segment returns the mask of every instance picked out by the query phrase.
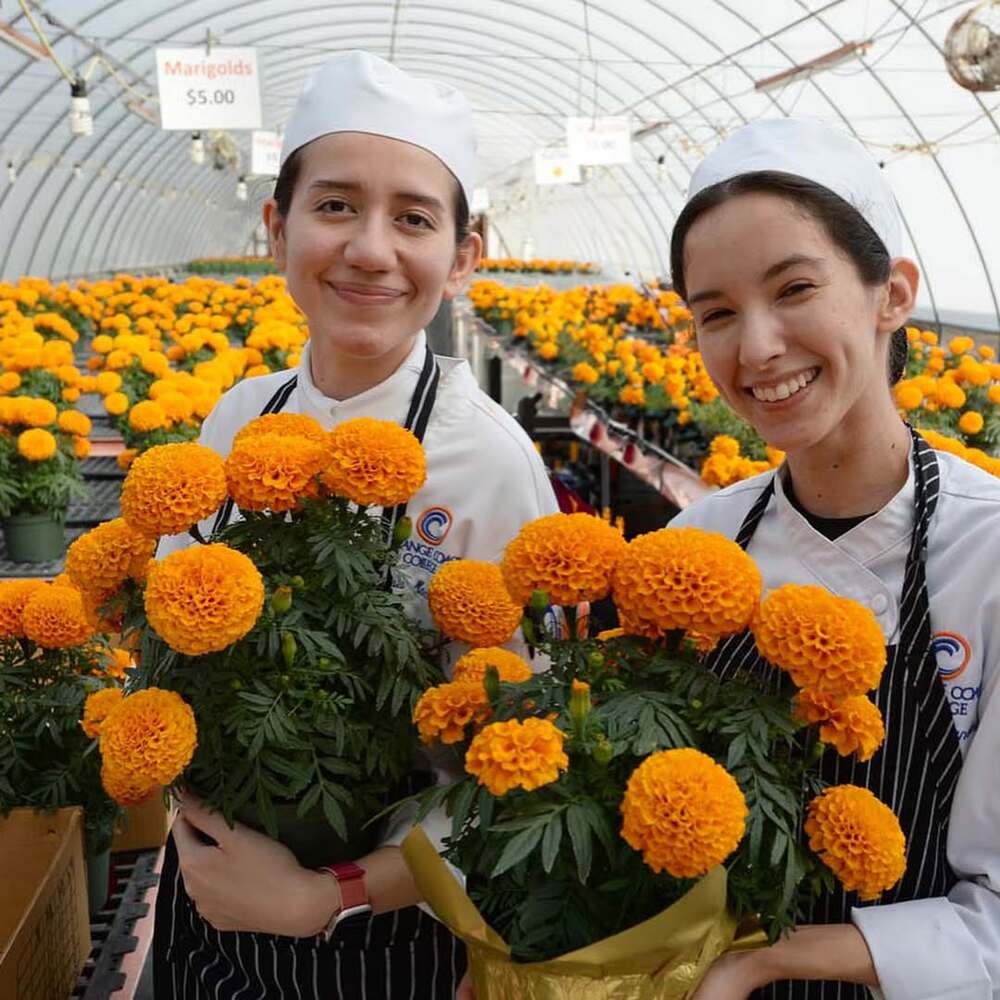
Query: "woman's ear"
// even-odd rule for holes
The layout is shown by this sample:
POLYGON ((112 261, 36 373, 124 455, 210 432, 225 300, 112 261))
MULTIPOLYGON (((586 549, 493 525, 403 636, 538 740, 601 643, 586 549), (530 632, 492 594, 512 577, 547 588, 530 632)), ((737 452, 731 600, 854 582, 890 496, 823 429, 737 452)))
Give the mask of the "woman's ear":
POLYGON ((278 208, 277 203, 274 198, 269 198, 262 205, 262 219, 268 233, 270 248, 276 267, 279 271, 284 271, 286 262, 285 231, 285 221, 278 208))
POLYGON ((442 298, 448 300, 455 298, 461 291, 467 278, 476 270, 482 257, 483 247, 482 239, 478 233, 472 233, 459 245, 456 255, 455 261, 444 287, 442 298))
POLYGON ((915 262, 907 258, 894 258, 891 263, 891 269, 884 296, 879 313, 878 328, 879 332, 892 332, 906 325, 914 308, 920 277, 919 270, 915 262))

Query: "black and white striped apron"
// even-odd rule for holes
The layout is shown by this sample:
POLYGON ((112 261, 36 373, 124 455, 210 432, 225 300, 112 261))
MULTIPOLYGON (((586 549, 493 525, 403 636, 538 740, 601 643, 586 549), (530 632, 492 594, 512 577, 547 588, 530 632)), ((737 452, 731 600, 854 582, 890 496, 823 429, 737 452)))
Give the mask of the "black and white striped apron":
MULTIPOLYGON (((466 968, 465 948, 445 926, 415 906, 379 915, 362 915, 341 922, 328 944, 320 938, 294 938, 247 932, 219 932, 201 918, 185 890, 172 835, 167 842, 157 899, 153 947, 154 993, 156 1000, 368 1000, 451 1000, 466 968)), ((440 369, 429 345, 404 425, 422 442, 436 397, 440 369)), ((290 377, 269 400, 260 415, 282 411, 296 386, 297 375, 290 377)), ((405 503, 382 514, 389 534, 406 512, 405 503)), ((234 510, 229 500, 214 521, 213 533, 228 522, 234 510)))
MULTIPOLYGON (((885 904, 946 895, 957 881, 945 854, 953 792, 961 769, 960 745, 931 645, 932 634, 925 576, 925 564, 928 528, 939 498, 939 469, 934 452, 920 436, 912 432, 915 475, 915 516, 902 589, 898 644, 887 647, 887 665, 874 699, 883 714, 886 733, 885 745, 865 764, 828 751, 821 760, 820 774, 830 784, 850 783, 868 788, 897 814, 906 837, 907 867, 901 882, 878 901, 885 904)), ((762 670, 776 689, 784 683, 784 675, 758 656, 752 635, 748 632, 722 642, 708 662, 715 673, 723 679, 741 670, 762 670)), ((785 981, 754 991, 752 998, 780 1000, 865 1000, 870 996, 867 987, 836 981, 825 982, 785 981)), ((863 905, 839 888, 819 898, 806 922, 824 924, 849 923, 851 906, 863 905)), ((773 477, 745 518, 735 541, 746 549, 775 492, 773 477)))

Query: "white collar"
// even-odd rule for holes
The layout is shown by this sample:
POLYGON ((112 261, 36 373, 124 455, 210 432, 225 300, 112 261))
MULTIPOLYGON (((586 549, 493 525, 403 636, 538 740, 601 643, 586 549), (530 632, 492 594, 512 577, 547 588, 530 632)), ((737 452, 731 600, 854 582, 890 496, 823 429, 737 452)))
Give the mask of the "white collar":
POLYGON ((346 400, 338 401, 327 396, 316 386, 311 373, 311 342, 307 341, 301 355, 298 373, 298 387, 302 411, 312 413, 326 422, 332 417, 338 422, 360 416, 367 416, 402 423, 406 417, 410 401, 424 363, 426 347, 426 334, 422 329, 416 337, 412 350, 406 358, 390 376, 376 385, 346 400))
POLYGON ((784 488, 784 475, 776 473, 775 494, 778 516, 783 526, 788 532, 791 545, 803 544, 812 547, 818 544, 831 546, 861 564, 866 564, 910 537, 913 529, 915 497, 915 471, 912 463, 912 443, 908 460, 908 478, 898 492, 877 512, 832 541, 819 533, 789 500, 784 488))

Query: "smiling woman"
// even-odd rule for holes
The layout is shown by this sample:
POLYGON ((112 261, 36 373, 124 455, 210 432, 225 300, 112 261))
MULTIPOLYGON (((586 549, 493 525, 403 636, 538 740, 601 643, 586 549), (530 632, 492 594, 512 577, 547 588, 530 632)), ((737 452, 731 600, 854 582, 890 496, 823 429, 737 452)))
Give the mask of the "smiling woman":
MULTIPOLYGON (((226 456, 239 430, 263 413, 302 414, 329 430, 359 417, 402 423, 423 443, 427 478, 409 502, 382 512, 388 533, 403 549, 392 580, 414 618, 428 625, 427 582, 439 564, 461 558, 493 563, 522 525, 558 509, 544 469, 530 441, 513 418, 481 392, 466 362, 433 355, 423 329, 445 299, 454 298, 480 259, 482 241, 468 230, 475 152, 471 111, 460 92, 413 76, 368 53, 346 52, 330 61, 308 82, 286 127, 280 176, 263 212, 276 264, 286 274, 288 290, 308 320, 309 338, 297 370, 241 381, 223 397, 202 426, 201 443, 226 456), (405 538, 407 509, 419 526, 432 513, 442 527, 428 543, 405 538)), ((420 896, 397 847, 413 823, 404 810, 389 828, 371 831, 379 845, 361 858, 329 857, 330 868, 318 872, 302 867, 285 847, 238 823, 234 829, 186 795, 166 853, 154 936, 154 975, 157 1000, 223 1000, 240 996, 451 1000, 465 967, 464 949, 447 929, 419 908, 420 896)), ((427 815, 422 826, 439 844, 451 822, 440 812, 427 815)), ((231 503, 198 526, 206 539, 235 514, 231 503)), ((436 780, 426 759, 407 784, 418 788, 436 780)), ((160 556, 192 542, 186 534, 161 543, 160 556)))
MULTIPOLYGON (((691 306, 705 368, 727 402, 787 457, 782 467, 730 487, 685 510, 674 522, 723 532, 744 547, 761 568, 768 591, 788 583, 821 584, 871 607, 884 633, 888 666, 873 698, 885 722, 886 742, 870 761, 844 766, 824 755, 819 769, 825 782, 861 785, 898 812, 906 837, 909 865, 901 882, 875 905, 862 906, 846 892, 800 900, 806 925, 768 949, 724 956, 709 972, 694 1000, 863 998, 876 985, 888 1000, 995 995, 1000 983, 1000 858, 995 833, 1000 823, 1000 802, 991 792, 1000 738, 997 649, 1000 645, 1000 484, 970 464, 933 450, 899 418, 889 386, 901 373, 900 332, 913 306, 920 274, 905 255, 894 196, 876 162, 852 139, 817 123, 789 119, 751 124, 721 145, 699 167, 672 237, 673 279, 691 306), (974 652, 965 667, 978 698, 973 720, 939 679, 934 635, 959 634, 974 652)), ((746 634, 719 644, 710 665, 722 679, 746 670, 761 670, 778 686, 781 678, 746 634)))

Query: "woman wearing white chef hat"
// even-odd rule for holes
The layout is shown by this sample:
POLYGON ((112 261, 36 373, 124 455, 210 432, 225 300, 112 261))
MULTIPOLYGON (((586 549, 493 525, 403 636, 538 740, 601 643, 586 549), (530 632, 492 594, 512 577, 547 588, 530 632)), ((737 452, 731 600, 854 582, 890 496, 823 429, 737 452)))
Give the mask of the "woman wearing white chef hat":
MULTIPOLYGON (((810 121, 780 120, 754 123, 731 136, 699 165, 672 237, 672 280, 692 310, 704 363, 726 402, 787 458, 781 469, 737 484, 687 509, 674 522, 719 531, 739 541, 762 569, 767 589, 787 583, 818 584, 870 606, 885 633, 889 662, 875 698, 885 720, 886 743, 867 764, 828 753, 821 764, 826 781, 866 786, 899 815, 907 840, 907 870, 900 884, 870 905, 840 891, 820 899, 799 930, 769 949, 723 957, 696 992, 696 1000, 740 1000, 745 997, 860 998, 877 988, 889 1000, 1000 997, 1000 796, 995 776, 1000 747, 1000 481, 952 454, 934 452, 898 415, 891 390, 905 363, 905 324, 913 307, 920 274, 904 255, 899 212, 883 173, 861 145, 838 131, 810 121)), ((747 636, 720 645, 713 666, 722 678, 740 669, 767 670, 747 636)))
MULTIPOLYGON (((517 422, 481 392, 466 362, 433 356, 423 330, 442 302, 457 295, 481 257, 481 240, 468 229, 475 154, 472 112, 458 90, 407 74, 367 52, 347 52, 329 61, 307 83, 285 132, 280 175, 264 213, 276 262, 287 278, 288 290, 307 318, 310 338, 297 370, 241 382, 224 396, 204 424, 200 441, 227 455, 235 432, 260 414, 281 411, 309 414, 328 428, 359 415, 396 420, 421 437, 427 456, 427 480, 407 509, 418 531, 405 544, 398 584, 408 593, 414 615, 426 621, 426 582, 441 563, 454 558, 495 560, 524 523, 559 509, 540 460, 517 422)), ((318 872, 302 868, 286 848, 239 824, 234 828, 186 796, 167 849, 158 897, 154 952, 156 998, 223 1000, 235 996, 451 1000, 466 963, 462 948, 442 925, 418 908, 419 895, 398 849, 409 823, 398 819, 377 850, 357 862, 318 872)), ((451 826, 444 814, 432 814, 422 824, 439 843, 451 826)), ((225 508, 200 526, 204 534, 234 513, 225 508)), ((177 537, 161 546, 160 555, 187 542, 177 537)))

